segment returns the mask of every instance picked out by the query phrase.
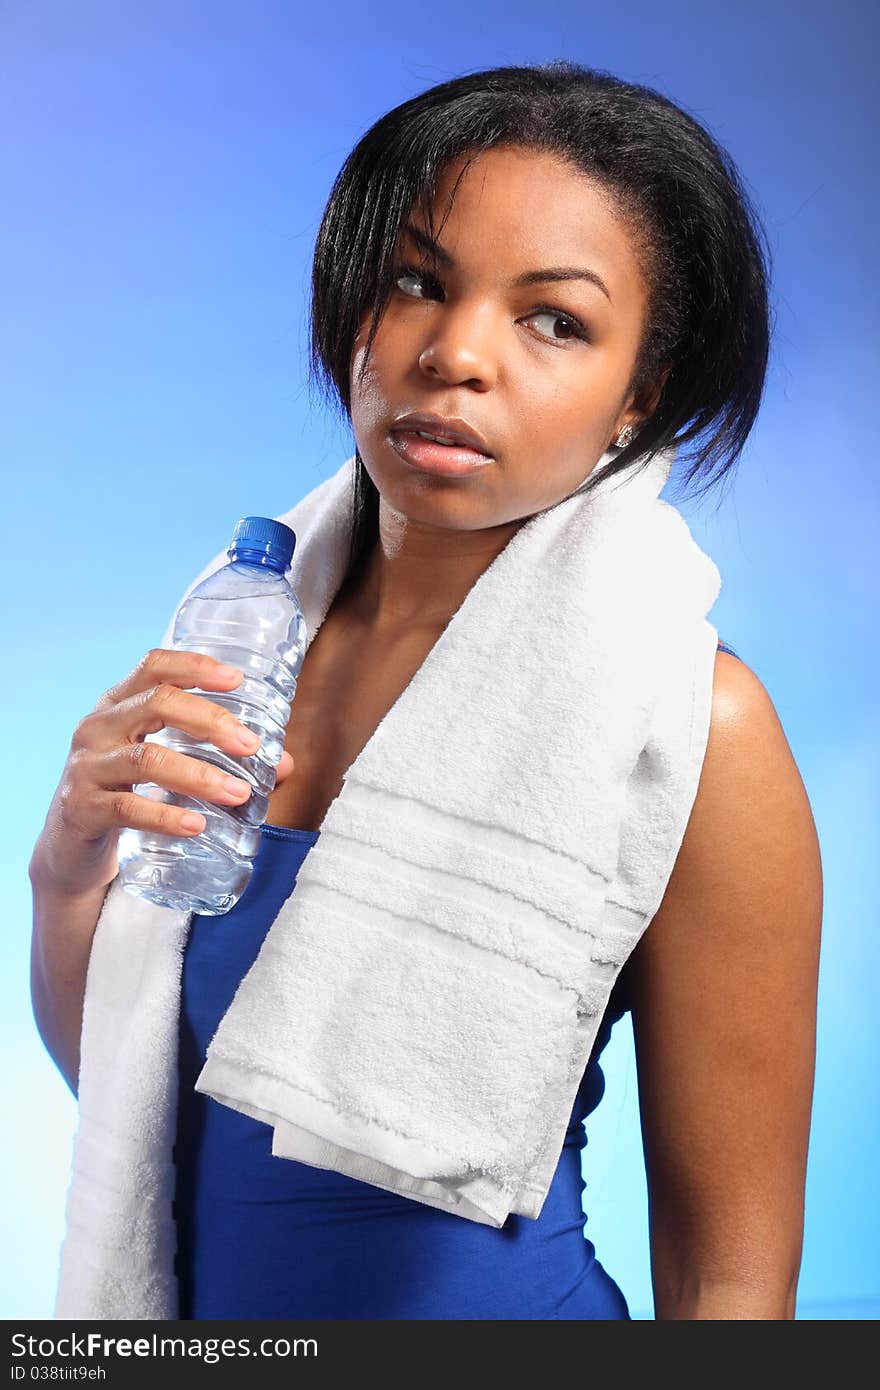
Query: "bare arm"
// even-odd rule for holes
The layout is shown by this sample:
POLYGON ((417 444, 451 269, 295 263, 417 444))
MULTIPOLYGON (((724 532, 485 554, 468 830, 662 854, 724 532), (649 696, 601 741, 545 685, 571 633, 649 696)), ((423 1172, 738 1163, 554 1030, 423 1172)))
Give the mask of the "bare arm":
MULTIPOLYGON (((231 711, 190 690, 234 689, 242 679, 241 672, 224 674, 220 663, 207 654, 153 648, 123 681, 106 693, 74 731, 70 751, 29 866, 33 900, 30 976, 33 1011, 40 1036, 72 1091, 77 1096, 84 999, 93 938, 108 889, 118 873, 117 846, 122 826, 174 837, 199 832, 182 824, 181 810, 174 801, 157 800, 134 793, 134 785, 148 781, 174 792, 227 805, 239 804, 251 794, 251 781, 235 777, 230 791, 222 769, 205 760, 145 739, 166 726, 178 729, 235 757, 255 749, 240 742, 241 735, 253 736, 231 711)), ((274 772, 276 785, 293 770, 293 758, 284 750, 274 772)))
POLYGON ((817 986, 823 895, 820 849, 807 794, 770 697, 753 671, 733 656, 717 654, 710 736, 695 804, 664 900, 626 966, 632 1009, 649 1199, 652 1273, 656 1319, 793 1319, 803 1237, 803 1205, 814 1075, 817 986))
POLYGON ((31 941, 30 978, 33 1011, 40 1037, 75 1097, 78 1093, 78 1083, 83 1006, 88 965, 94 933, 107 892, 106 887, 78 898, 52 889, 51 885, 42 883, 32 863, 33 924, 31 941))

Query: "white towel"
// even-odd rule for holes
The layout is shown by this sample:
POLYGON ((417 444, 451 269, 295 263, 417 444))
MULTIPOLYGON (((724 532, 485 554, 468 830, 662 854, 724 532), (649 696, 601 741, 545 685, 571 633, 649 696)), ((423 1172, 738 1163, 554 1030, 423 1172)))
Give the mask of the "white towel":
MULTIPOLYGON (((413 678, 349 768, 297 878, 210 1043, 196 1090, 273 1127, 272 1154, 336 1171, 474 1221, 500 1227, 511 1212, 537 1219, 556 1169, 574 1098, 615 979, 662 900, 694 800, 708 737, 717 632, 706 617, 721 588, 717 567, 697 545, 679 511, 658 497, 674 456, 669 452, 589 493, 578 493, 526 521, 477 581, 413 678)), ((182 956, 191 915, 145 904, 125 893, 115 879, 95 933, 86 987, 77 1132, 55 1317, 176 1318, 173 1216, 177 1035, 182 956)), ((352 458, 279 518, 298 534, 291 576, 312 641, 341 583, 349 549, 352 458)), ((187 590, 227 559, 223 551, 187 590)))

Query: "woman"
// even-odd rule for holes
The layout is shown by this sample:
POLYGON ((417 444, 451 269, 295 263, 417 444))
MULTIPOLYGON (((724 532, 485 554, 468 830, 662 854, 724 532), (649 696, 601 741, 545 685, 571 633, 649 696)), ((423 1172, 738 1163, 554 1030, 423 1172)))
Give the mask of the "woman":
MULTIPOLYGON (((566 63, 477 72, 433 88, 384 116, 358 143, 336 181, 318 235, 313 272, 313 363, 350 418, 357 444, 358 491, 348 571, 305 659, 252 884, 231 913, 193 921, 185 954, 180 1025, 176 1208, 181 1318, 629 1318, 626 1297, 582 1234, 582 1122, 603 1095, 599 1057, 617 1017, 632 1011, 650 1205, 652 1270, 657 1318, 793 1318, 795 1308, 812 1085, 822 882, 816 833, 803 785, 767 691, 730 648, 716 654, 710 733, 697 796, 662 904, 619 975, 581 1085, 553 1184, 537 1222, 514 1215, 495 1230, 323 1168, 272 1159, 266 1126, 193 1091, 210 1039, 320 829, 347 769, 418 669, 475 582, 528 518, 584 488, 603 453, 616 447, 615 473, 671 443, 695 443, 687 481, 718 482, 742 450, 761 401, 769 338, 766 276, 758 226, 730 160, 693 119, 657 93, 566 63), (490 464, 461 473, 476 449, 490 464)), ((141 739, 158 719, 221 740, 220 709, 184 691, 209 679, 188 654, 156 649, 79 726, 69 768, 30 866, 35 892, 34 1006, 44 1038, 75 1090, 82 995, 68 983, 84 967, 122 824, 182 832, 169 809, 107 789, 143 780, 141 739), (56 924, 66 894, 65 941, 56 924)), ((204 767, 178 753, 149 768, 152 781, 204 796, 204 767)), ((213 672, 213 686, 231 690, 236 678, 213 672)))

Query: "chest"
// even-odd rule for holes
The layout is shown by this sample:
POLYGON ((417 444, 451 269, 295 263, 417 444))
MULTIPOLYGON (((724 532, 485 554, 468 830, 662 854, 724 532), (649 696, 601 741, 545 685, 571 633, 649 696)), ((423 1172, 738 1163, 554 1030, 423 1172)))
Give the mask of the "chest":
POLYGON ((299 676, 284 745, 294 760, 293 772, 270 795, 266 820, 269 824, 314 831, 319 829, 330 804, 341 790, 344 774, 372 736, 381 720, 406 688, 438 639, 442 628, 424 626, 383 638, 340 611, 331 609, 309 646, 299 676))

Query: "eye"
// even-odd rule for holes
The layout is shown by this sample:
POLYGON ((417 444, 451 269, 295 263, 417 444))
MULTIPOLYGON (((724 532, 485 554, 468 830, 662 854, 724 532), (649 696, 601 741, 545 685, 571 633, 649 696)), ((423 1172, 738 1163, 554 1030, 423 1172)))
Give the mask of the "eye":
POLYGON ((583 323, 572 315, 547 306, 537 309, 528 317, 533 319, 538 318, 546 318, 568 325, 569 329, 561 339, 554 332, 547 335, 556 342, 569 341, 573 338, 587 341, 589 336, 583 323))
MULTIPOLYGON (((405 279, 420 281, 437 289, 441 288, 434 277, 412 265, 405 265, 396 268, 394 274, 396 284, 405 279)), ((409 290, 404 290, 404 293, 410 294, 409 290)))
MULTIPOLYGON (((548 334, 539 332, 540 336, 558 345, 574 340, 590 341, 586 326, 576 316, 547 305, 536 307, 525 319, 546 318, 560 322, 568 326, 561 337, 552 331, 548 334)), ((408 297, 424 298, 424 295, 413 295, 411 291, 402 287, 400 281, 407 280, 418 282, 433 291, 442 294, 442 287, 433 275, 412 265, 403 265, 395 268, 394 281, 408 297)))

